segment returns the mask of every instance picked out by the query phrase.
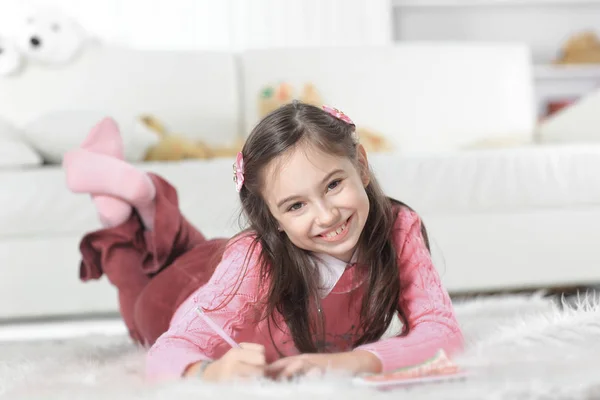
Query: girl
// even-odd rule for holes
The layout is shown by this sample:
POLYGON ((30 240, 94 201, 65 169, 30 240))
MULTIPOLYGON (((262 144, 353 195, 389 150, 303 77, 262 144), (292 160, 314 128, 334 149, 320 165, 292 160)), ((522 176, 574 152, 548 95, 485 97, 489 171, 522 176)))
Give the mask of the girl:
POLYGON ((351 374, 383 372, 424 361, 441 349, 452 355, 462 347, 463 339, 448 293, 444 290, 430 257, 426 231, 416 213, 401 203, 385 196, 370 170, 364 148, 358 143, 353 122, 343 112, 327 107, 320 108, 296 102, 270 113, 253 129, 234 165, 234 180, 249 227, 232 239, 207 239, 184 219, 178 208, 176 190, 157 175, 143 173, 122 161, 118 130, 108 119, 93 130, 83 146, 65 156, 68 187, 75 192, 91 193, 106 228, 86 235, 81 242, 81 279, 98 279, 104 272, 119 291, 121 313, 133 339, 149 347, 146 372, 150 378, 197 377, 213 381, 252 376, 287 377, 315 370, 341 369, 351 374), (396 314, 404 325, 397 337, 381 339, 396 314))

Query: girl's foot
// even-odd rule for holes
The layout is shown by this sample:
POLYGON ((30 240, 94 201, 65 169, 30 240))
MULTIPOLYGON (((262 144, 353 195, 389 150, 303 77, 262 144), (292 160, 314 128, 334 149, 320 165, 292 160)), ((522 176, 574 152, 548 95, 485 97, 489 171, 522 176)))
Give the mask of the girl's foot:
POLYGON ((154 214, 154 208, 155 188, 149 176, 126 162, 106 155, 94 153, 84 149, 76 149, 66 154, 63 162, 67 171, 67 185, 72 192, 81 193, 102 194, 122 199, 136 209, 145 227, 150 230, 152 229, 154 214))
MULTIPOLYGON (((122 160, 124 159, 122 141, 118 127, 115 121, 110 118, 105 118, 96 124, 92 129, 81 145, 82 148, 94 153, 107 155, 122 160)), ((125 222, 130 216, 132 212, 132 206, 122 200, 115 197, 97 194, 92 194, 92 201, 94 202, 98 215, 103 227, 108 228, 117 226, 125 222)))

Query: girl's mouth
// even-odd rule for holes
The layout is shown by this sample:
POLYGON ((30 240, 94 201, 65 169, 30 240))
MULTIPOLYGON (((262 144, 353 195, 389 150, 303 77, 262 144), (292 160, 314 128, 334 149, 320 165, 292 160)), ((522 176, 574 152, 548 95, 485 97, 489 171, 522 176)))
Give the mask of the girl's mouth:
POLYGON ((325 233, 319 235, 320 238, 324 240, 329 242, 333 242, 341 240, 346 236, 349 230, 349 227, 352 216, 351 216, 342 224, 336 228, 329 231, 325 233))

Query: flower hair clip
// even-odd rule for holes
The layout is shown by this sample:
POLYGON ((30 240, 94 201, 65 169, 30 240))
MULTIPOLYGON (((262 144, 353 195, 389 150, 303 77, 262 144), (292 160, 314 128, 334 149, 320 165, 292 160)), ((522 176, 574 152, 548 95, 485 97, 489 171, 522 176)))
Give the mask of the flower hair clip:
POLYGON ((244 183, 244 163, 242 151, 237 153, 235 164, 234 162, 233 167, 233 180, 235 183, 237 192, 239 193, 244 183))
POLYGON ((355 126, 354 122, 345 114, 341 111, 336 108, 325 105, 324 106, 323 104, 322 109, 331 115, 341 120, 350 125, 355 126))

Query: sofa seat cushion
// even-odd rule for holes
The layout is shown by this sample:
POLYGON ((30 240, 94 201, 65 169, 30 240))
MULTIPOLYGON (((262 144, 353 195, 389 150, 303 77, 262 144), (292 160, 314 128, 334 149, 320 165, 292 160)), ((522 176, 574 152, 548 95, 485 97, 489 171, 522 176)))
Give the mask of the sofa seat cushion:
POLYGON ((545 145, 514 148, 415 154, 373 154, 369 160, 387 194, 405 202, 421 212, 443 214, 499 211, 514 212, 551 207, 582 207, 600 204, 600 146, 577 146, 545 145))
MULTIPOLYGON (((67 189, 64 171, 59 166, 49 166, 40 168, 17 171, 0 171, 0 236, 8 237, 58 235, 78 235, 101 228, 95 209, 89 195, 72 193, 67 189)), ((185 216, 207 236, 226 235, 235 233, 238 226, 237 217, 239 210, 239 203, 232 178, 232 169, 233 159, 215 159, 204 161, 191 161, 160 163, 143 163, 138 165, 141 169, 159 174, 171 182, 179 190, 179 204, 185 216)))
MULTIPOLYGON (((446 214, 489 212, 517 212, 550 207, 582 207, 600 204, 600 146, 535 146, 511 149, 462 151, 440 153, 374 154, 369 156, 369 161, 379 181, 388 195, 405 202, 420 212, 428 214, 446 214)), ((17 171, 0 171, 0 234, 4 237, 79 234, 100 228, 95 209, 88 195, 71 193, 66 189, 64 172, 57 166, 17 171)), ((179 191, 179 203, 184 215, 208 237, 234 234, 238 229, 239 202, 232 178, 232 159, 225 158, 206 161, 194 161, 138 164, 141 168, 159 174, 169 180, 179 191)))

